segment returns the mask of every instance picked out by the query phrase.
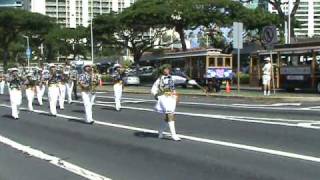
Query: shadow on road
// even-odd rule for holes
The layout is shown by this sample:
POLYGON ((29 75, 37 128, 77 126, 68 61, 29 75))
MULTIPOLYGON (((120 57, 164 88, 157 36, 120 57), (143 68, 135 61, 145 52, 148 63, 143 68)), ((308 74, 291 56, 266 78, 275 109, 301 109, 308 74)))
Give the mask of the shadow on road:
POLYGON ((7 120, 12 120, 13 119, 11 115, 6 114, 4 115, 0 116, 4 118, 1 118, 7 120))
POLYGON ((136 132, 133 134, 137 137, 144 138, 158 138, 158 134, 151 133, 145 132, 136 132))
POLYGON ((84 113, 86 112, 83 110, 72 110, 72 112, 79 113, 83 114, 84 113))

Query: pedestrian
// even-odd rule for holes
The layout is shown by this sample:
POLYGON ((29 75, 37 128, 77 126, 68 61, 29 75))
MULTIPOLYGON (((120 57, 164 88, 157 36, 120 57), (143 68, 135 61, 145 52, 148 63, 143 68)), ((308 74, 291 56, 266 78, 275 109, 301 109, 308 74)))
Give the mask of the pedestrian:
POLYGON ((3 73, 1 73, 0 76, 0 95, 3 95, 4 94, 5 84, 5 77, 3 73))
POLYGON ((115 107, 117 111, 120 111, 121 109, 121 103, 123 88, 123 84, 124 70, 120 64, 115 64, 114 67, 113 84, 114 93, 115 103, 115 107))
POLYGON ((59 104, 59 106, 60 110, 64 110, 64 104, 66 93, 66 81, 64 72, 64 68, 63 66, 59 66, 59 70, 56 72, 58 72, 57 74, 58 80, 59 96, 58 100, 59 104))
POLYGON ((98 79, 98 75, 94 73, 92 68, 92 64, 85 64, 83 67, 83 72, 79 77, 79 84, 81 91, 82 98, 85 110, 86 116, 86 121, 84 121, 88 124, 94 124, 92 112, 92 107, 94 103, 96 95, 95 96, 97 86, 99 81, 98 79))
POLYGON ((20 76, 17 68, 13 68, 9 70, 11 71, 10 72, 8 80, 9 86, 10 91, 9 89, 10 100, 12 112, 12 117, 17 120, 18 118, 19 120, 19 109, 22 102, 22 93, 21 89, 22 81, 22 77, 20 76))
POLYGON ((43 105, 43 98, 45 91, 46 87, 44 82, 45 76, 45 71, 43 67, 41 68, 37 68, 35 72, 34 73, 34 74, 36 78, 36 92, 38 103, 40 106, 43 105))
POLYGON ((159 133, 159 137, 160 139, 164 138, 163 133, 168 125, 171 133, 171 136, 173 140, 177 141, 181 140, 176 133, 175 126, 175 111, 178 97, 176 92, 173 75, 172 77, 171 74, 171 67, 169 64, 165 64, 160 67, 160 71, 161 75, 160 76, 153 85, 151 91, 157 101, 155 108, 157 112, 158 112, 165 115, 164 120, 161 124, 160 126, 159 133))
POLYGON ((71 78, 73 81, 73 92, 75 100, 78 100, 77 88, 78 82, 78 71, 75 65, 72 65, 71 68, 71 78))
POLYGON ((71 104, 72 102, 72 94, 74 83, 74 81, 71 76, 71 67, 67 62, 64 67, 64 74, 66 89, 67 98, 68 100, 68 104, 71 104))
POLYGON ((265 64, 262 70, 263 72, 263 80, 264 92, 264 96, 270 96, 271 78, 271 70, 272 66, 270 61, 271 61, 270 57, 267 57, 263 60, 265 60, 265 64))
POLYGON ((49 77, 47 81, 48 89, 48 95, 50 110, 50 112, 52 116, 56 116, 57 114, 57 110, 56 108, 59 95, 58 79, 57 70, 55 64, 50 64, 49 66, 49 70, 50 72, 49 77))
POLYGON ((25 90, 28 103, 28 109, 29 111, 33 111, 34 110, 33 107, 33 103, 35 95, 36 87, 36 78, 32 72, 29 72, 26 76, 24 80, 25 90))

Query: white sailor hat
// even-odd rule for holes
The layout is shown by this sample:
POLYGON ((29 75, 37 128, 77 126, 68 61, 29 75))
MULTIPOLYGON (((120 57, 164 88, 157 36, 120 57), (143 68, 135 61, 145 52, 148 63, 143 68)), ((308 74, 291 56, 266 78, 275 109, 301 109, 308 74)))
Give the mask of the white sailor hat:
POLYGON ((33 76, 33 73, 31 72, 27 72, 26 76, 28 77, 33 76))
POLYGON ((10 72, 19 71, 18 68, 10 68, 10 72))
POLYGON ((49 69, 50 68, 55 67, 57 66, 53 63, 52 63, 48 64, 49 69))
POLYGON ((89 66, 90 67, 94 66, 93 65, 92 63, 85 63, 82 67, 82 69, 84 69, 89 66))
POLYGON ((122 66, 123 65, 116 63, 118 64, 114 64, 113 68, 116 69, 117 68, 121 68, 122 66))
POLYGON ((269 57, 264 58, 265 61, 271 61, 271 58, 269 57))

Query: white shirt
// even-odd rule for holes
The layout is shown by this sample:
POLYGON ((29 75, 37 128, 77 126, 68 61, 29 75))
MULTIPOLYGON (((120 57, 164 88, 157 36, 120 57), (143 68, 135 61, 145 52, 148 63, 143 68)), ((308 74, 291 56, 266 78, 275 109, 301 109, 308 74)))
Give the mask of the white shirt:
POLYGON ((271 63, 266 63, 263 68, 262 71, 263 69, 263 75, 269 75, 270 77, 271 73, 271 66, 272 68, 271 63))

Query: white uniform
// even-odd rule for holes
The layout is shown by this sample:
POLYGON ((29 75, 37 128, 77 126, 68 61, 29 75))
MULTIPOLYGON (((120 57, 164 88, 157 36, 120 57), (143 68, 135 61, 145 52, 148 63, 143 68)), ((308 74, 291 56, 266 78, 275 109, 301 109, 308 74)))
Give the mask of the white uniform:
POLYGON ((64 104, 66 93, 66 87, 65 83, 64 74, 61 72, 62 73, 58 74, 58 81, 59 95, 58 102, 59 100, 59 105, 60 109, 64 109, 64 104))
POLYGON ((9 85, 10 86, 8 86, 10 90, 9 90, 11 106, 12 110, 12 116, 14 119, 18 119, 19 117, 19 109, 22 102, 22 98, 21 83, 22 83, 21 79, 22 78, 17 75, 15 75, 11 74, 8 81, 9 85))
POLYGON ((93 123, 92 107, 94 103, 96 95, 95 96, 95 91, 92 87, 96 85, 97 82, 94 80, 92 80, 96 78, 92 78, 92 74, 90 74, 86 72, 80 75, 79 80, 79 81, 81 88, 81 93, 84 106, 86 115, 86 122, 89 123, 93 123))
POLYGON ((28 102, 28 109, 29 111, 33 111, 34 110, 33 107, 33 103, 35 95, 35 86, 36 80, 30 75, 26 77, 28 78, 26 79, 24 84, 26 88, 25 88, 27 100, 28 102))
POLYGON ((153 85, 151 91, 152 94, 156 97, 157 101, 156 105, 155 106, 156 111, 162 114, 166 115, 165 123, 164 121, 160 126, 159 133, 159 138, 163 138, 163 133, 167 126, 169 126, 173 140, 180 140, 176 133, 175 126, 174 115, 176 107, 177 97, 175 90, 174 80, 172 76, 168 75, 170 76, 162 76, 159 78, 157 80, 153 85))
POLYGON ((43 105, 43 98, 45 91, 46 87, 44 83, 43 83, 47 73, 48 75, 49 73, 50 72, 43 70, 45 71, 39 72, 37 79, 36 88, 37 99, 39 104, 39 105, 43 105))
POLYGON ((122 107, 121 104, 122 95, 123 91, 123 74, 121 74, 117 72, 114 76, 114 83, 113 87, 114 91, 115 107, 117 111, 120 111, 122 107))
POLYGON ((0 75, 0 94, 3 95, 4 93, 5 83, 5 79, 4 75, 0 75))
POLYGON ((271 80, 271 63, 266 63, 263 68, 263 85, 269 85, 271 80))
POLYGON ((74 84, 74 80, 76 77, 73 73, 72 75, 73 71, 72 73, 70 69, 67 70, 65 70, 64 75, 65 73, 66 81, 66 90, 68 102, 69 104, 72 103, 72 95, 74 84))
POLYGON ((50 110, 51 114, 55 116, 56 114, 57 116, 57 110, 56 108, 59 95, 59 88, 57 82, 58 84, 58 76, 57 78, 56 74, 50 74, 50 77, 48 81, 48 95, 50 110))

